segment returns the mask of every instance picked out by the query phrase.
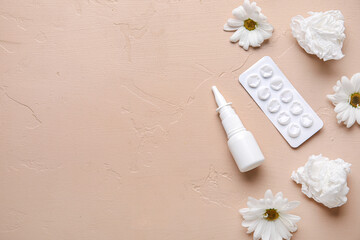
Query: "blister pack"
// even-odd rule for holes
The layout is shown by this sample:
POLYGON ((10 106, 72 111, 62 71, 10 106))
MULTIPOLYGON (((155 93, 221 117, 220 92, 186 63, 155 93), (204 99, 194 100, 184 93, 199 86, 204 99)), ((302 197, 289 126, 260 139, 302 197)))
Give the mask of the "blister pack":
POLYGON ((261 59, 247 70, 239 76, 239 83, 244 87, 249 94, 289 144, 291 147, 296 148, 298 147, 323 127, 323 122, 309 105, 302 97, 270 57, 266 56, 261 59))

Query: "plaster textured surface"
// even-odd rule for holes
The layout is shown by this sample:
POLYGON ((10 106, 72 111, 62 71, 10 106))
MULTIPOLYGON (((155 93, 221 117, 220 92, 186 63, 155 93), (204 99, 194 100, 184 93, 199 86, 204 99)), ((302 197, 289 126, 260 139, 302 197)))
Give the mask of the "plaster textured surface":
POLYGON ((336 81, 343 75, 350 77, 359 70, 360 54, 360 0, 309 0, 297 1, 281 0, 271 1, 259 0, 258 4, 275 29, 273 37, 259 48, 246 51, 229 41, 231 34, 222 30, 223 25, 241 1, 230 0, 1 0, 0 8, 0 240, 80 240, 112 240, 116 239, 167 240, 253 239, 241 225, 238 209, 245 207, 248 195, 259 199, 269 187, 275 192, 282 191, 289 200, 299 200, 303 203, 293 213, 302 217, 293 239, 341 240, 358 240, 360 235, 360 159, 360 129, 357 124, 350 129, 337 124, 331 103, 326 98, 336 81), (237 81, 237 76, 265 55, 272 57, 287 77, 326 124, 323 129, 298 149, 292 149, 237 81), (341 158, 353 165, 348 180, 350 190, 347 203, 340 208, 330 210, 303 195, 300 189, 290 178, 291 172, 304 164, 310 155, 321 153, 331 159, 341 158), (337 8, 345 15, 346 36, 343 51, 345 56, 342 60, 325 62, 305 53, 292 36, 289 24, 291 17, 300 14, 305 16, 308 11, 323 11, 337 8), (225 132, 215 111, 216 107, 210 87, 215 84, 226 98, 230 100, 246 127, 254 134, 266 158, 262 166, 248 173, 240 173, 227 148, 225 132))

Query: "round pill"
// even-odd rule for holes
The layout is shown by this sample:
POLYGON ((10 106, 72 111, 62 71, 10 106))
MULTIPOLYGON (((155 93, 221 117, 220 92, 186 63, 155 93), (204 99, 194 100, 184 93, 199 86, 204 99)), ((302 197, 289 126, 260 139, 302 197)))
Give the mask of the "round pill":
POLYGON ((260 73, 264 78, 268 78, 272 77, 273 73, 273 71, 272 67, 268 65, 265 65, 260 68, 260 73))
POLYGON ((285 90, 281 93, 280 98, 282 102, 287 103, 291 102, 293 98, 293 95, 291 91, 287 89, 288 90, 285 90))
POLYGON ((261 79, 259 75, 258 74, 254 74, 252 75, 251 75, 247 78, 247 82, 250 87, 254 88, 258 87, 261 81, 261 79))
POLYGON ((273 78, 270 82, 270 86, 273 90, 277 91, 281 89, 283 86, 283 82, 281 78, 279 77, 275 77, 277 78, 273 78))
POLYGON ((291 123, 293 124, 290 124, 287 130, 288 133, 290 137, 295 138, 299 136, 301 131, 301 129, 299 125, 295 123, 291 123))
POLYGON ((281 112, 283 113, 280 113, 277 119, 278 123, 284 126, 285 126, 290 123, 291 118, 289 114, 285 112, 281 112))
POLYGON ((304 110, 302 105, 300 105, 302 104, 298 102, 294 102, 291 106, 290 108, 290 112, 295 115, 300 115, 303 111, 304 110))
POLYGON ((280 103, 277 99, 273 99, 269 102, 268 107, 268 111, 272 113, 275 113, 279 111, 281 107, 280 103))
POLYGON ((308 128, 312 126, 313 124, 313 119, 311 115, 307 113, 306 113, 302 115, 300 119, 300 122, 303 127, 308 128))
POLYGON ((270 97, 271 93, 269 88, 267 87, 261 87, 257 92, 257 94, 259 98, 259 99, 263 100, 263 101, 268 99, 270 97))

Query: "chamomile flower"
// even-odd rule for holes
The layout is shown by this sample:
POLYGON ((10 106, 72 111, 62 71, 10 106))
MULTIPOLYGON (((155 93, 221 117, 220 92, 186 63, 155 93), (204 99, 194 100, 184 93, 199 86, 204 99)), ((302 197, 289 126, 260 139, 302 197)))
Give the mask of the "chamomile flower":
POLYGON ((253 239, 256 240, 262 239, 263 240, 279 240, 284 239, 289 240, 292 236, 291 232, 295 232, 297 229, 296 223, 300 220, 300 217, 288 213, 288 211, 297 207, 301 203, 297 201, 288 202, 287 198, 283 198, 283 194, 279 191, 274 197, 271 190, 267 190, 263 199, 258 200, 249 196, 247 204, 249 207, 238 210, 244 219, 241 226, 248 228, 247 234, 254 232, 253 239))
POLYGON ((356 73, 350 80, 345 76, 342 77, 333 88, 336 94, 331 95, 327 95, 328 99, 330 99, 335 106, 334 110, 337 114, 336 119, 337 117, 338 123, 344 122, 347 128, 349 128, 356 122, 360 125, 360 73, 356 73))
POLYGON ((267 22, 267 18, 261 12, 261 8, 257 6, 255 2, 250 3, 249 0, 244 0, 243 5, 233 10, 232 13, 236 19, 229 19, 224 26, 224 31, 235 31, 235 33, 231 36, 230 41, 235 43, 235 42, 239 41, 239 45, 248 51, 249 46, 256 47, 260 47, 260 46, 264 40, 269 39, 272 35, 273 29, 272 25, 267 22))

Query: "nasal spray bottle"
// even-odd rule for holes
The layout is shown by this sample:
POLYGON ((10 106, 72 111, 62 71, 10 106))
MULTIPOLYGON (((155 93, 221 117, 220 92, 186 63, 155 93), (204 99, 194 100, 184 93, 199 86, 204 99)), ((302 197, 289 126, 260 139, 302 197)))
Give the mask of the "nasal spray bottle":
POLYGON ((231 106, 231 102, 227 103, 224 98, 215 86, 213 86, 212 89, 218 107, 216 110, 219 114, 222 121, 222 124, 227 134, 228 140, 228 146, 233 157, 237 165, 241 172, 246 172, 251 170, 259 166, 264 161, 264 157, 252 133, 246 130, 241 121, 231 106))

